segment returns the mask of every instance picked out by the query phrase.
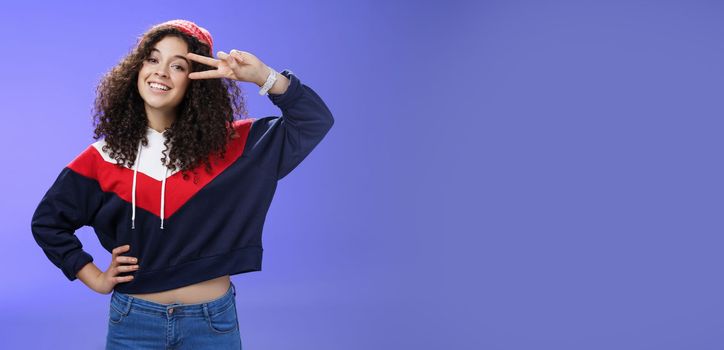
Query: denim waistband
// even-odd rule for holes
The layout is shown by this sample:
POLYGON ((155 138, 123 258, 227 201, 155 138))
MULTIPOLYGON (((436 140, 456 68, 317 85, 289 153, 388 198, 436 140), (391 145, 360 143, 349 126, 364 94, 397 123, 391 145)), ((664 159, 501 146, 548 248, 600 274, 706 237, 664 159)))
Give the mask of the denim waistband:
POLYGON ((132 307, 135 310, 164 317, 173 315, 180 316, 184 315, 191 316, 196 316, 209 314, 215 314, 225 310, 233 304, 236 293, 234 283, 230 281, 230 285, 225 294, 218 298, 207 302, 190 304, 178 303, 164 304, 142 299, 123 293, 114 290, 111 297, 110 305, 123 314, 127 314, 132 307))

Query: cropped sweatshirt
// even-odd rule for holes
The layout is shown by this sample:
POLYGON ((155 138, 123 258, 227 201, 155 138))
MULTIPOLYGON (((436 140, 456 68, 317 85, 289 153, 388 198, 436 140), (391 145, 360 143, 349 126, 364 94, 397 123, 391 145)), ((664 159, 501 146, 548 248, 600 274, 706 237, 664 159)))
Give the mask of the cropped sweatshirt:
POLYGON ((139 143, 136 159, 131 167, 120 166, 102 149, 106 141, 102 139, 91 144, 64 167, 40 201, 32 217, 31 230, 35 240, 50 261, 71 281, 77 279, 77 271, 93 260, 74 232, 84 226, 91 226, 103 247, 110 253, 116 247, 129 244, 131 249, 121 255, 138 257, 139 270, 121 273, 117 276, 134 275, 132 281, 116 283, 115 290, 124 293, 152 293, 176 288, 228 274, 232 275, 261 270, 262 256, 262 228, 278 182, 291 172, 320 142, 334 124, 333 115, 318 95, 288 69, 280 73, 291 81, 285 93, 266 95, 280 109, 283 115, 235 120, 232 125, 240 137, 228 141, 225 157, 211 156, 212 173, 208 173, 202 164, 197 168, 198 180, 195 184, 192 176, 184 180, 180 171, 170 171, 162 161, 165 135, 149 127, 146 131, 147 147, 139 143))

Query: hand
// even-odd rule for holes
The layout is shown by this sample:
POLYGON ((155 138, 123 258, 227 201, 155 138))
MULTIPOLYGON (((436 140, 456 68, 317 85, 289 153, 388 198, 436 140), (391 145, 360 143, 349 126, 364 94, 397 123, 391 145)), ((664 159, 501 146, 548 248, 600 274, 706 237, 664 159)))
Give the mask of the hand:
POLYGON ((218 59, 207 57, 189 52, 185 56, 191 60, 218 68, 215 70, 211 70, 199 72, 192 72, 187 76, 192 79, 226 78, 246 82, 251 82, 261 86, 265 83, 271 69, 262 62, 255 56, 248 52, 232 49, 229 55, 222 51, 217 52, 218 59))
POLYGON ((131 281, 134 276, 115 276, 120 273, 130 271, 135 271, 139 269, 139 265, 122 265, 123 263, 134 264, 138 261, 135 257, 119 256, 130 249, 130 245, 125 245, 114 248, 112 252, 112 258, 111 263, 108 269, 100 274, 94 284, 95 286, 94 290, 99 293, 106 294, 110 293, 114 288, 116 284, 131 281))

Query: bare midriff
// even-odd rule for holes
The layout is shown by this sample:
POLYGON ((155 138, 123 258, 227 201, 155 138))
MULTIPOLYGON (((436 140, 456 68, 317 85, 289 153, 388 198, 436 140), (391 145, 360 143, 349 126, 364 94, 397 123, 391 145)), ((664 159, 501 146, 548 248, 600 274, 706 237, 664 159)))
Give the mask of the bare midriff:
POLYGON ((219 298, 224 295, 230 286, 230 275, 225 275, 220 277, 181 287, 164 291, 152 293, 138 294, 128 294, 134 297, 141 299, 163 304, 179 303, 188 304, 193 304, 207 302, 219 298))

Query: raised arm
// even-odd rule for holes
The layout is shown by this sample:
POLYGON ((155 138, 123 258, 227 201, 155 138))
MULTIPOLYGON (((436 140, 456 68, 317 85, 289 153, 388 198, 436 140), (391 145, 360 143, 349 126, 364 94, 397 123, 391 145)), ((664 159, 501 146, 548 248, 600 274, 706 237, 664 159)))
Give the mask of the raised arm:
MULTIPOLYGON (((278 181, 286 176, 309 154, 328 132, 334 123, 334 119, 330 110, 317 93, 308 86, 300 82, 299 78, 287 69, 282 71, 267 95, 270 100, 282 110, 282 116, 271 116, 254 119, 244 151, 246 156, 254 157, 255 162, 270 172, 278 181)), ((241 81, 252 82, 259 86, 263 86, 272 70, 254 55, 245 51, 231 50, 230 55, 220 50, 218 54, 219 59, 188 53, 186 58, 217 68, 209 70, 189 73, 189 79, 205 79, 226 78, 241 81)))
POLYGON ((269 100, 281 109, 282 115, 263 117, 254 120, 247 141, 245 152, 260 158, 262 166, 270 167, 278 180, 282 179, 301 163, 321 141, 335 123, 332 113, 318 94, 308 86, 302 83, 296 75, 286 68, 280 74, 289 80, 289 84, 281 94, 272 93, 274 86, 268 95, 269 100))

